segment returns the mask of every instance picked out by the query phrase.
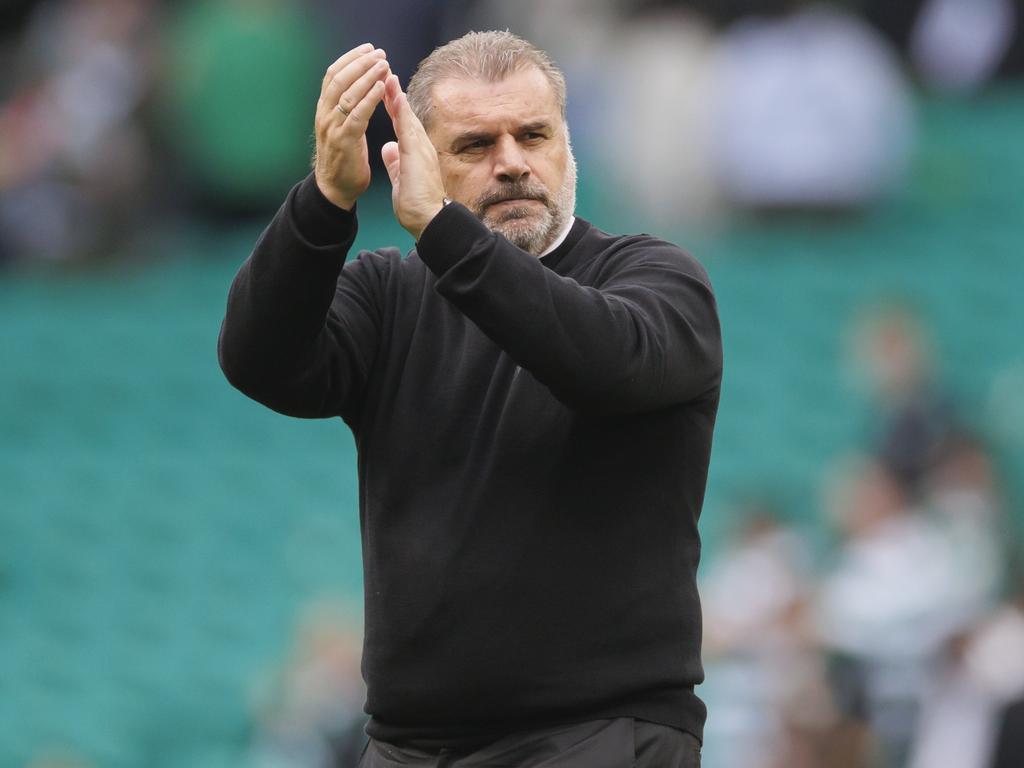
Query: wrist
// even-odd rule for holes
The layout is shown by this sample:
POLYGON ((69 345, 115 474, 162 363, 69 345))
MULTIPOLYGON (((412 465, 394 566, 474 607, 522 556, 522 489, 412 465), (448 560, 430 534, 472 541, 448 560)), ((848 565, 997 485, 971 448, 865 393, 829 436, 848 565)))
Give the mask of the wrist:
POLYGON ((293 207, 297 227, 303 238, 318 246, 338 244, 349 240, 356 227, 356 207, 347 212, 327 199, 315 181, 312 173, 297 187, 295 203, 293 207))
POLYGON ((343 195, 339 191, 324 184, 317 180, 317 186, 324 198, 335 206, 349 212, 352 211, 356 203, 356 199, 343 195))
POLYGON ((337 207, 350 213, 354 208, 357 200, 344 197, 336 194, 332 195, 325 193, 324 194, 327 200, 337 207))
POLYGON ((421 219, 415 231, 411 232, 417 242, 423 232, 440 212, 452 201, 448 198, 444 196, 436 205, 429 208, 429 213, 421 219))

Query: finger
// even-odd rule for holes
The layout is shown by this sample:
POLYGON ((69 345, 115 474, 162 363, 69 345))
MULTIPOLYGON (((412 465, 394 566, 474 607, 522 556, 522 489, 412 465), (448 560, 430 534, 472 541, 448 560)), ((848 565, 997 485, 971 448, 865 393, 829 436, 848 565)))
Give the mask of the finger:
POLYGON ((377 81, 370 86, 369 90, 353 109, 342 125, 340 133, 343 137, 350 138, 361 136, 365 133, 370 118, 374 110, 383 98, 384 89, 382 81, 377 81))
POLYGON ((395 185, 398 181, 400 173, 400 154, 397 142, 392 141, 384 144, 381 149, 381 156, 392 184, 395 185))
POLYGON ((409 103, 407 95, 401 88, 398 76, 392 74, 386 80, 385 106, 392 119, 396 136, 400 139, 417 137, 428 139, 425 129, 409 103))
POLYGON ((334 75, 358 57, 374 50, 374 46, 370 43, 364 43, 350 50, 343 54, 328 67, 322 82, 321 93, 325 89, 334 75))
POLYGON ((356 57, 337 70, 330 79, 325 81, 320 98, 321 102, 330 107, 337 103, 340 96, 349 87, 371 67, 379 61, 386 58, 385 52, 381 49, 374 49, 356 57))
POLYGON ((402 146, 411 148, 413 144, 425 138, 425 133, 413 111, 404 92, 399 92, 394 101, 396 114, 394 119, 396 136, 402 146))
MULTIPOLYGON (((401 91, 398 75, 392 74, 385 79, 385 107, 393 122, 397 120, 397 104, 396 100, 401 91)), ((397 136, 397 124, 395 124, 395 131, 397 136)))
MULTIPOLYGON (((382 81, 390 72, 388 64, 384 59, 377 62, 342 94, 337 104, 340 109, 333 110, 342 121, 354 111, 356 107, 378 82, 382 81)), ((381 98, 383 95, 383 83, 381 89, 381 98)))
POLYGON ((379 61, 387 57, 382 49, 376 49, 368 53, 361 55, 336 72, 322 91, 319 104, 320 108, 330 110, 338 103, 341 96, 351 85, 379 61))

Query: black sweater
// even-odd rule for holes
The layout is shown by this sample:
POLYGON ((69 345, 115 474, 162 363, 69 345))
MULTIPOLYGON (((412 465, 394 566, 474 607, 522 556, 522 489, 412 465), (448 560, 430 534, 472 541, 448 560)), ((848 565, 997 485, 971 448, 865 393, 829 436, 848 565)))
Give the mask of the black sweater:
POLYGON ((356 217, 328 203, 310 177, 293 189, 233 282, 219 344, 220 364, 233 386, 276 411, 298 417, 341 416, 354 432, 358 452, 365 597, 364 670, 371 735, 388 741, 424 746, 465 745, 518 730, 600 717, 628 716, 683 728, 700 738, 706 710, 692 690, 702 680, 700 607, 694 581, 700 549, 697 522, 703 499, 721 376, 721 341, 715 301, 704 269, 677 246, 646 236, 611 236, 578 218, 565 241, 543 260, 525 253, 485 227, 465 207, 453 202, 436 215, 407 259, 396 248, 364 253, 344 264, 356 232, 356 217))

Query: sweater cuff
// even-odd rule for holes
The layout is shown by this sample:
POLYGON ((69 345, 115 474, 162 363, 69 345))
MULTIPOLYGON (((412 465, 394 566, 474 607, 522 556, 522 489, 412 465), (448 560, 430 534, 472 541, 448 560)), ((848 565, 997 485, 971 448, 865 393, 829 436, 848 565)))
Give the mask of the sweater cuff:
POLYGON ((425 227, 416 246, 417 253, 426 265, 439 277, 472 251, 475 245, 495 234, 468 209, 458 202, 450 202, 425 227))
POLYGON ((298 186, 295 196, 293 214, 296 228, 301 237, 315 247, 335 246, 345 243, 349 245, 354 238, 356 229, 356 207, 349 211, 335 205, 326 198, 317 185, 312 171, 298 186))

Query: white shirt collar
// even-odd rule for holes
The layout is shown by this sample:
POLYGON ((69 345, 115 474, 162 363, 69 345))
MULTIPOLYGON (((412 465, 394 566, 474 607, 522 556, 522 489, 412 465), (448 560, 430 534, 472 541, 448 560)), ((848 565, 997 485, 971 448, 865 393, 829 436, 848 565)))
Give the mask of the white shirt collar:
POLYGON ((557 238, 553 242, 538 258, 543 258, 552 252, 564 242, 572 228, 575 221, 575 216, 570 216, 565 226, 557 238))

